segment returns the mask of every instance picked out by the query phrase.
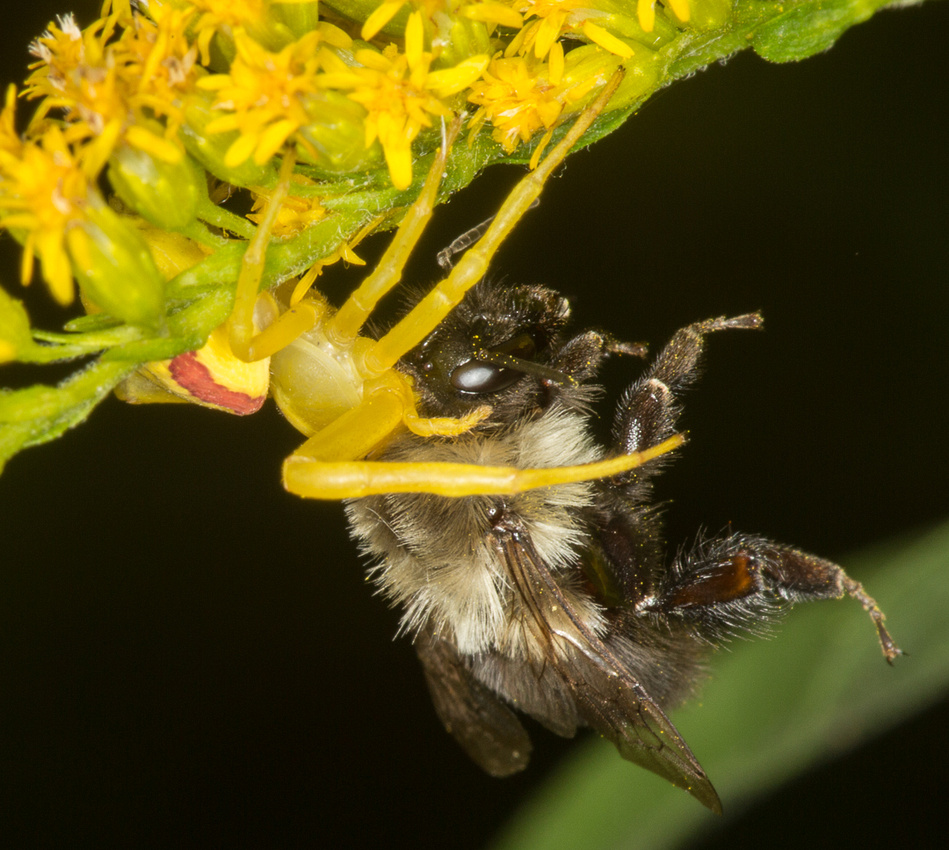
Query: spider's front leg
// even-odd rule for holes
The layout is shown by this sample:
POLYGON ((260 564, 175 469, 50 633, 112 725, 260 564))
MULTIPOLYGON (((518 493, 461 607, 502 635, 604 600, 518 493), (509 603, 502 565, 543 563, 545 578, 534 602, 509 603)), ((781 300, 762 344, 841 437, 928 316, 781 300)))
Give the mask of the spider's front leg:
POLYGON ((635 468, 678 447, 684 439, 676 434, 643 452, 634 452, 596 462, 573 466, 533 469, 444 462, 404 463, 374 461, 370 458, 404 425, 421 436, 455 436, 470 430, 492 410, 482 406, 459 418, 422 418, 416 413, 414 393, 406 377, 394 370, 365 385, 365 399, 318 431, 283 463, 283 482, 288 491, 307 498, 334 500, 397 492, 422 492, 451 497, 494 494, 511 495, 535 488, 615 476, 635 468))
MULTIPOLYGON (((498 247, 533 204, 548 179, 608 103, 623 75, 618 71, 539 166, 516 185, 480 241, 431 292, 386 335, 357 353, 357 369, 364 378, 364 401, 315 433, 284 465, 284 486, 303 497, 326 499, 353 498, 391 492, 423 492, 446 496, 467 496, 481 494, 513 494, 536 488, 614 476, 631 470, 681 444, 681 438, 671 435, 642 452, 630 451, 619 457, 576 466, 536 469, 454 463, 382 463, 371 460, 372 456, 402 424, 417 434, 456 435, 476 425, 489 411, 483 407, 459 419, 419 419, 413 393, 405 391, 407 378, 393 370, 399 360, 433 331, 481 278, 498 247)), ((392 288, 395 272, 387 272, 377 281, 374 274, 326 326, 330 344, 360 328, 379 297, 375 293, 392 288)), ((400 269, 417 236, 407 239, 397 251, 400 262, 382 265, 400 269)), ((437 177, 434 170, 428 182, 434 184, 437 177)), ((401 230, 393 245, 401 241, 401 230)))
MULTIPOLYGON (((679 447, 684 441, 681 436, 674 436, 649 450, 582 465, 532 469, 447 462, 402 463, 365 460, 316 460, 306 455, 304 448, 288 458, 283 467, 284 485, 289 491, 306 498, 338 500, 390 493, 426 493, 450 497, 463 497, 477 495, 513 495, 534 489, 616 476, 636 468, 679 447)), ((372 435, 376 423, 367 423, 366 435, 372 435)), ((368 419, 372 412, 368 406, 365 410, 368 419)))
POLYGON ((504 201, 480 240, 466 252, 447 277, 435 287, 393 328, 366 353, 366 367, 376 373, 380 373, 395 366, 398 361, 430 334, 462 300, 470 289, 483 279, 496 252, 524 215, 533 207, 548 180, 608 104, 623 78, 624 71, 620 68, 611 77, 591 104, 583 110, 562 138, 538 166, 519 181, 504 201))
MULTIPOLYGON (((267 248, 271 242, 274 223, 289 189, 294 163, 293 155, 286 153, 278 181, 265 206, 259 225, 247 245, 236 284, 234 306, 228 321, 213 330, 202 347, 167 360, 149 362, 119 386, 115 393, 129 403, 189 402, 239 415, 255 413, 266 400, 270 381, 270 355, 290 344, 319 321, 324 305, 308 302, 280 314, 270 293, 259 293, 267 248)), ((170 273, 180 272, 201 261, 205 256, 199 246, 183 236, 170 235, 162 245, 162 258, 170 273)))

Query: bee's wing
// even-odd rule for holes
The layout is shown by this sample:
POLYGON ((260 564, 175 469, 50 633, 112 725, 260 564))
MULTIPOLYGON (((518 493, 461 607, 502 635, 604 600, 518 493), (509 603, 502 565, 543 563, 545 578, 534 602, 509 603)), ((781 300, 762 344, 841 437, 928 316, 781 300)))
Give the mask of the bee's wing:
POLYGON ((538 554, 527 531, 512 523, 505 523, 494 530, 496 545, 530 614, 530 626, 541 640, 550 644, 549 661, 565 679, 573 693, 581 716, 595 729, 615 744, 623 757, 659 775, 688 792, 709 809, 721 814, 721 802, 703 769, 672 723, 613 652, 580 618, 538 554), (573 627, 570 634, 555 630, 551 623, 563 620, 564 613, 573 627))
POLYGON ((415 647, 423 667, 435 710, 446 729, 452 734, 473 761, 492 776, 502 777, 521 771, 527 766, 531 751, 529 736, 516 716, 497 695, 474 677, 459 656, 454 646, 426 630, 416 636, 415 647))

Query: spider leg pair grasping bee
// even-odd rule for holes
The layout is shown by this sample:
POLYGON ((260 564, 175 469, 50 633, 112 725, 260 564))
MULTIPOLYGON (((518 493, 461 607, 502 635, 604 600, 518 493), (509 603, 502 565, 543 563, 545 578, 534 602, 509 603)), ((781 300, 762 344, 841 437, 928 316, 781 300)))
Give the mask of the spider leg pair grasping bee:
POLYGON ((377 340, 360 335, 381 297, 394 288, 434 205, 448 144, 437 154, 420 197, 408 212, 377 268, 335 313, 314 295, 287 311, 258 336, 251 321, 268 235, 265 218, 244 259, 231 334, 235 351, 271 357, 271 392, 286 417, 309 438, 284 464, 284 485, 304 498, 345 499, 353 534, 374 562, 373 578, 387 596, 403 608, 402 629, 412 635, 440 718, 472 758, 492 775, 507 775, 527 765, 531 743, 512 706, 564 736, 587 724, 612 741, 626 758, 685 788, 707 807, 720 811, 719 799, 701 766, 664 712, 686 697, 700 678, 710 648, 773 617, 793 602, 851 595, 870 613, 888 662, 899 654, 875 601, 837 565, 757 535, 733 533, 705 540, 667 562, 660 517, 651 504, 652 480, 682 440, 678 433, 679 397, 696 378, 707 336, 722 330, 759 328, 758 314, 696 322, 678 332, 618 403, 610 449, 595 444, 588 427, 598 368, 609 354, 636 352, 600 330, 568 334, 569 304, 562 296, 538 286, 507 287, 482 281, 497 248, 538 197, 547 179, 604 108, 619 78, 613 78, 536 169, 517 184, 480 240, 467 251, 450 273, 377 340))

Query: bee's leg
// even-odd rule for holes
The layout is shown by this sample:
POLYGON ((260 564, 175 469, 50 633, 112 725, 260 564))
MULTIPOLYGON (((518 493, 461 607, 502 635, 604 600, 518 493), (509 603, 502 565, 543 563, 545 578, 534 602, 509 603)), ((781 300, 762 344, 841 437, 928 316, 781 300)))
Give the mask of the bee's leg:
POLYGON ((890 664, 901 652, 885 627, 885 617, 874 599, 837 564, 758 536, 733 534, 699 544, 689 553, 679 555, 660 583, 656 593, 640 601, 636 607, 637 613, 657 613, 682 620, 706 638, 715 641, 737 631, 754 630, 780 611, 783 603, 841 598, 847 594, 861 603, 875 625, 884 656, 890 664))
POLYGON ((617 71, 592 103, 579 116, 564 136, 535 170, 524 177, 509 194, 481 239, 467 251, 445 279, 440 283, 366 353, 365 364, 368 374, 380 374, 391 368, 409 351, 421 342, 448 314, 462 299, 469 289, 482 279, 496 251, 539 196, 547 180, 605 107, 622 79, 622 71, 617 71))
MULTIPOLYGON (((697 379, 706 334, 728 329, 756 329, 762 327, 762 318, 757 312, 732 318, 721 317, 695 323, 677 331, 643 376, 627 389, 619 404, 613 428, 615 448, 622 452, 640 451, 665 439, 675 432, 680 411, 678 395, 697 379)), ((653 466, 649 471, 628 476, 624 483, 630 487, 646 483, 645 477, 659 470, 653 466)))
POLYGON ((332 459, 325 456, 328 451, 339 449, 350 457, 358 457, 367 452, 366 444, 379 437, 384 426, 383 417, 367 403, 333 423, 285 461, 283 469, 284 485, 289 491, 306 498, 325 499, 343 499, 390 493, 428 493, 450 497, 463 497, 475 495, 512 495, 533 489, 615 476, 629 471, 680 446, 683 438, 674 436, 644 452, 629 454, 583 465, 533 469, 453 463, 406 463, 332 459), (357 410, 367 427, 361 430, 354 428, 357 410), (334 440, 324 440, 332 428, 334 440), (312 456, 318 451, 324 453, 324 458, 312 456))
POLYGON ((611 354, 617 354, 640 357, 646 357, 648 350, 647 346, 639 343, 625 343, 615 339, 611 335, 599 330, 588 330, 567 341, 550 364, 551 369, 564 375, 579 385, 594 378, 604 360, 611 354))

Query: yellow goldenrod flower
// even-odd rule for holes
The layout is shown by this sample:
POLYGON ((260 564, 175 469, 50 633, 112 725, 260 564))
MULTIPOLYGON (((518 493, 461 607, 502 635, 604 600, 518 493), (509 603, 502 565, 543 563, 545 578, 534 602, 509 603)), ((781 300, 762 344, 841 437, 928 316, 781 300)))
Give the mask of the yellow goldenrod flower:
POLYGON ((433 22, 458 17, 489 24, 495 24, 518 30, 523 24, 523 19, 510 5, 499 0, 418 0, 383 0, 366 18, 360 33, 364 40, 370 40, 380 33, 406 5, 410 5, 421 12, 426 20, 433 22))
POLYGON ((237 31, 234 39, 237 53, 228 73, 206 77, 199 82, 199 87, 217 92, 214 107, 226 113, 211 121, 204 129, 211 134, 236 130, 240 133, 227 152, 224 162, 227 167, 236 167, 252 156, 257 165, 263 164, 276 154, 291 135, 310 121, 305 100, 319 92, 316 76, 319 60, 320 34, 314 30, 276 54, 265 49, 243 31, 237 31))
POLYGON ((20 278, 25 285, 32 280, 34 260, 39 259, 47 286, 56 300, 66 306, 74 298, 74 271, 87 297, 114 317, 138 324, 156 326, 162 320, 163 284, 143 242, 101 197, 86 163, 73 151, 62 129, 48 121, 37 139, 16 144, 13 128, 13 100, 10 91, 0 124, 0 224, 24 244, 20 278))
MULTIPOLYGON (((512 0, 513 8, 522 15, 526 23, 507 45, 504 52, 507 57, 531 53, 538 59, 544 59, 551 50, 556 48, 563 36, 587 39, 624 60, 630 58, 634 51, 620 36, 630 34, 629 26, 611 30, 616 21, 623 21, 626 16, 617 12, 614 5, 597 4, 597 0, 512 0)), ((646 31, 651 30, 654 22, 654 0, 640 0, 637 12, 641 28, 646 31)), ((685 7, 687 19, 688 0, 676 0, 676 7, 685 7)), ((630 22, 635 33, 635 23, 630 22)))
MULTIPOLYGON (((257 35, 265 29, 265 20, 271 4, 269 0, 187 0, 200 14, 194 26, 202 64, 207 65, 210 61, 210 42, 218 34, 230 36, 237 30, 245 30, 257 35)), ((150 0, 149 7, 153 6, 156 0, 150 0)))
POLYGON ((30 67, 35 69, 27 81, 25 94, 33 99, 43 97, 44 101, 34 120, 44 117, 52 110, 61 108, 70 127, 70 141, 83 141, 98 137, 115 138, 114 125, 124 121, 127 110, 118 86, 116 66, 106 58, 104 41, 111 33, 108 19, 98 21, 81 32, 70 14, 59 19, 59 26, 51 24, 45 33, 31 45, 30 52, 40 60, 30 67))
POLYGON ((527 53, 532 50, 538 60, 546 57, 552 45, 558 41, 562 34, 571 30, 592 13, 585 7, 589 0, 513 0, 513 8, 522 15, 526 22, 524 26, 506 48, 505 55, 510 57, 519 53, 527 53))
POLYGON ((111 61, 123 68, 122 77, 129 87, 128 97, 131 107, 138 113, 148 110, 151 115, 165 117, 168 124, 167 137, 171 139, 183 121, 180 106, 182 97, 190 90, 196 77, 197 50, 187 39, 187 30, 194 16, 193 10, 179 10, 164 5, 149 9, 150 17, 135 13, 117 42, 111 46, 111 61))
MULTIPOLYGON (((599 82, 599 77, 592 74, 584 81, 552 84, 549 66, 530 57, 499 57, 492 60, 480 81, 471 86, 469 101, 482 107, 473 116, 471 124, 476 130, 486 119, 495 127, 491 135, 508 153, 512 153, 521 142, 528 142, 539 129, 550 130, 559 119, 565 108, 575 103, 587 94, 599 82)), ((557 78, 563 74, 562 64, 556 70, 557 78)))
MULTIPOLYGON (((272 231, 274 236, 281 237, 293 236, 304 231, 313 224, 325 217, 326 212, 316 197, 299 195, 288 193, 279 210, 272 231)), ((272 192, 262 187, 254 187, 255 198, 252 212, 247 217, 252 221, 259 222, 258 211, 265 207, 272 192)), ((294 175, 291 182, 296 186, 312 186, 312 182, 302 175, 294 175)))
POLYGON ((32 53, 40 60, 28 81, 27 94, 33 98, 44 98, 34 122, 56 109, 64 110, 69 142, 85 145, 84 161, 90 171, 97 174, 120 140, 169 163, 181 162, 183 151, 175 136, 183 119, 180 111, 181 97, 189 88, 194 71, 196 52, 188 43, 185 34, 190 14, 158 5, 153 21, 139 14, 132 15, 115 38, 117 19, 112 15, 81 31, 70 16, 64 17, 32 45, 32 53), (164 118, 164 125, 156 124, 155 117, 164 118))
POLYGON ((362 105, 367 111, 365 122, 365 144, 368 148, 377 138, 381 144, 393 184, 400 189, 408 188, 412 179, 411 145, 422 129, 431 126, 431 116, 448 117, 453 113, 443 100, 468 88, 481 74, 489 61, 486 55, 473 56, 452 68, 430 71, 432 54, 424 50, 424 34, 421 13, 413 12, 406 27, 405 52, 401 54, 396 45, 389 45, 381 53, 370 49, 357 50, 354 57, 358 65, 350 67, 336 56, 324 54, 321 84, 327 88, 347 91, 349 99, 362 105))
MULTIPOLYGON (((68 14, 58 17, 57 23, 50 23, 47 30, 30 45, 30 53, 39 59, 44 68, 41 75, 35 75, 37 88, 41 89, 44 78, 49 87, 45 93, 65 92, 70 88, 72 72, 86 63, 87 53, 91 50, 93 56, 100 56, 101 52, 95 40, 90 40, 88 45, 72 14, 68 14)), ((94 30, 90 28, 90 35, 98 30, 105 22, 97 22, 94 30)))
MULTIPOLYGON (((0 153, 0 225, 23 236, 24 248, 21 266, 21 281, 28 285, 32 278, 34 259, 40 259, 44 277, 53 296, 61 304, 69 304, 74 297, 73 280, 67 248, 67 232, 82 219, 88 202, 90 187, 86 174, 68 146, 62 131, 51 125, 38 143, 24 144, 16 151, 11 151, 8 137, 0 153)), ((4 126, 11 120, 12 106, 9 102, 4 110, 4 126)))

